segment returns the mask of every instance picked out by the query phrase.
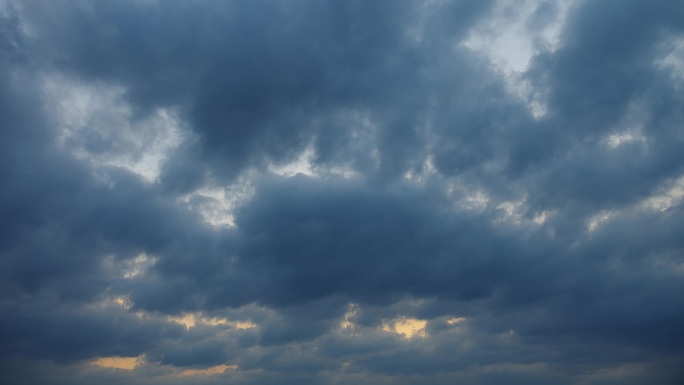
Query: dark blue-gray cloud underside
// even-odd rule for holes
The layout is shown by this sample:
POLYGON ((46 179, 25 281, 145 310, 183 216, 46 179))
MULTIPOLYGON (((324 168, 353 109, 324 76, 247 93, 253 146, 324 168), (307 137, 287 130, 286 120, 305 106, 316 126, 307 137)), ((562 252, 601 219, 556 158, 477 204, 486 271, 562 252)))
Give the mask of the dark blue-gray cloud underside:
POLYGON ((684 204, 684 2, 563 0, 313 1, 0 0, 0 381, 4 384, 549 384, 681 384, 684 380, 684 204))

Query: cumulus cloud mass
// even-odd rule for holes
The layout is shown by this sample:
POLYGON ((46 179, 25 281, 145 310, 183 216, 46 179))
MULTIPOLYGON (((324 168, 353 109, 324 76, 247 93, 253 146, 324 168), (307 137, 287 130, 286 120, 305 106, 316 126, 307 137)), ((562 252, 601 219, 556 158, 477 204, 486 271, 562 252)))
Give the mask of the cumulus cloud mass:
POLYGON ((478 384, 655 384, 684 384, 684 2, 668 0, 224 0, 0 0, 0 381, 4 384, 146 384, 478 384))

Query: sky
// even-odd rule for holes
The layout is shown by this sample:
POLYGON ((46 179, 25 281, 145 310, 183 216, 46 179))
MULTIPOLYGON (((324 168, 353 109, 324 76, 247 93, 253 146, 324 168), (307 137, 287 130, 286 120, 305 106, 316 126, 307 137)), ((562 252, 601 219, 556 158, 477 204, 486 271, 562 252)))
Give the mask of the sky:
POLYGON ((7 385, 312 384, 434 385, 451 384, 678 385, 684 381, 684 2, 667 0, 249 0, 0 0, 0 382, 7 385))

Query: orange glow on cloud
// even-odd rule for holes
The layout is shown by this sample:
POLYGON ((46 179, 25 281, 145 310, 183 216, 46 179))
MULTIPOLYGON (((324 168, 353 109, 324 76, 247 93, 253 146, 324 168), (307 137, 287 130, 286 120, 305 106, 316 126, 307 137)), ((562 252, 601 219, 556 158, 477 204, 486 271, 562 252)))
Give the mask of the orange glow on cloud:
POLYGON ((91 364, 101 367, 118 369, 129 370, 133 370, 143 362, 142 356, 136 357, 125 357, 114 356, 110 357, 104 357, 93 360, 91 364))
POLYGON ((190 329, 200 325, 219 326, 221 325, 240 330, 255 328, 257 325, 249 321, 231 321, 225 318, 211 317, 207 317, 200 313, 185 313, 179 316, 171 316, 167 317, 168 321, 177 323, 183 325, 186 329, 190 329))
POLYGON ((427 335, 425 328, 427 324, 427 320, 423 320, 401 317, 392 322, 383 324, 383 330, 387 332, 393 332, 399 334, 406 339, 411 339, 417 337, 425 338, 427 335))
POLYGON ((228 365, 224 364, 202 369, 191 369, 181 370, 178 368, 174 368, 171 366, 161 365, 157 362, 147 363, 144 359, 144 355, 136 357, 122 357, 118 356, 104 357, 99 358, 89 361, 89 364, 102 368, 126 370, 129 371, 133 370, 142 365, 151 365, 158 368, 166 368, 172 371, 168 374, 172 377, 203 376, 207 376, 220 375, 229 369, 234 370, 238 369, 238 365, 228 365))
POLYGON ((465 321, 465 318, 463 317, 457 317, 449 319, 448 318, 447 323, 450 325, 456 325, 465 321))
POLYGON ((212 367, 204 369, 191 369, 185 370, 180 373, 180 376, 186 376, 207 375, 216 375, 224 373, 228 369, 237 370, 239 366, 235 365, 228 365, 222 364, 224 365, 219 365, 212 367))

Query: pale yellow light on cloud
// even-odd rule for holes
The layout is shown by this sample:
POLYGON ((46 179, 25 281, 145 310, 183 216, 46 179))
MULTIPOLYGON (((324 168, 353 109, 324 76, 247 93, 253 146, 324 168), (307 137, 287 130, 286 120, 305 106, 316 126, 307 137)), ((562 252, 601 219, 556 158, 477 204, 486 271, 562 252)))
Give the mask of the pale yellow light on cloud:
POLYGON ((387 332, 397 333, 406 339, 410 339, 418 337, 423 338, 428 337, 425 328, 427 324, 427 321, 418 319, 401 317, 388 323, 384 323, 382 329, 387 332))
POLYGON ((248 329, 257 327, 257 325, 249 321, 231 321, 225 318, 211 317, 207 317, 200 313, 185 313, 179 316, 172 316, 168 317, 168 321, 177 323, 183 325, 186 329, 190 329, 199 325, 220 326, 225 326, 240 330, 248 329))
POLYGON ((132 370, 143 363, 144 361, 142 356, 134 357, 128 357, 113 356, 109 357, 102 357, 91 361, 91 364, 97 366, 107 368, 121 369, 126 370, 132 370))
POLYGON ((453 317, 455 318, 448 319, 447 322, 450 325, 456 325, 465 321, 465 318, 463 317, 453 317))
MULTIPOLYGON (((103 357, 91 360, 89 364, 102 368, 117 369, 130 371, 135 369, 140 366, 145 365, 159 366, 159 363, 146 363, 143 355, 136 357, 121 357, 119 356, 103 357)), ((209 376, 223 374, 227 369, 238 370, 238 366, 223 364, 203 369, 188 369, 179 371, 173 370, 171 375, 172 377, 203 376, 209 376)), ((160 366, 164 368, 168 366, 160 366)))
POLYGON ((237 365, 227 365, 223 364, 203 369, 188 369, 181 372, 179 376, 193 376, 202 375, 206 376, 211 375, 216 375, 224 373, 228 369, 235 370, 239 369, 237 365))
POLYGON ((356 304, 350 304, 346 313, 345 313, 343 321, 340 322, 340 327, 343 329, 353 329, 355 326, 352 320, 358 313, 359 311, 359 306, 356 304))

